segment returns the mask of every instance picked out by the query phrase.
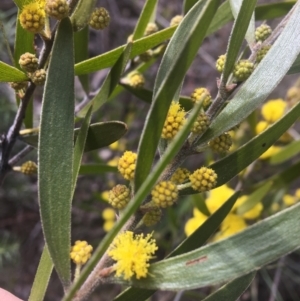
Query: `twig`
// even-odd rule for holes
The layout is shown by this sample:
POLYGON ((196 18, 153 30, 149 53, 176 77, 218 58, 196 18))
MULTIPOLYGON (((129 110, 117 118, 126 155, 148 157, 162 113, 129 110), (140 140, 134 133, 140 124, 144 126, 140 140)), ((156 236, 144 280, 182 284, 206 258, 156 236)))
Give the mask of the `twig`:
POLYGON ((278 266, 276 270, 273 283, 271 288, 271 292, 270 296, 269 301, 275 301, 276 297, 276 293, 278 289, 278 287, 280 280, 282 272, 282 267, 284 263, 285 257, 281 257, 278 263, 278 266))
POLYGON ((15 165, 17 163, 24 157, 34 149, 32 146, 28 145, 26 146, 17 154, 12 158, 9 160, 8 164, 11 166, 15 165))

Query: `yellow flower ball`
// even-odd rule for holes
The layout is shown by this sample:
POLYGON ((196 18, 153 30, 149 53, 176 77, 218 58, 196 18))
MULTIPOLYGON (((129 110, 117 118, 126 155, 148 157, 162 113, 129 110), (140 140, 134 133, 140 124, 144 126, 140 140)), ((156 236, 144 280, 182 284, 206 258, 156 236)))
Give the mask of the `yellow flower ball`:
POLYGON ((273 99, 275 100, 270 100, 262 106, 261 113, 263 117, 267 122, 272 123, 276 122, 278 120, 284 115, 287 105, 287 103, 282 99, 273 99))
POLYGON ((292 195, 287 194, 283 196, 283 201, 286 206, 290 206, 294 205, 297 201, 297 198, 296 197, 292 195))
POLYGON ((264 131, 268 128, 269 124, 267 121, 259 121, 257 124, 255 129, 257 134, 259 134, 264 131))
POLYGON ((136 167, 137 154, 130 151, 125 151, 123 155, 119 160, 118 165, 118 169, 122 176, 127 180, 133 180, 134 178, 135 167, 136 167))
POLYGON ((201 192, 208 191, 214 188, 217 182, 217 175, 213 169, 204 167, 200 167, 202 168, 198 169, 192 174, 189 177, 191 183, 191 187, 195 190, 201 192))
POLYGON ((93 247, 86 242, 87 241, 81 241, 79 240, 75 242, 74 246, 72 246, 70 254, 70 258, 72 259, 74 263, 78 265, 82 265, 86 263, 87 261, 91 256, 92 250, 93 252, 93 247))
POLYGON ((107 208, 103 210, 102 213, 102 218, 105 220, 115 220, 115 217, 116 213, 114 209, 110 208, 107 208))
POLYGON ((41 8, 39 4, 36 2, 31 2, 31 3, 24 5, 21 12, 19 16, 20 23, 23 28, 28 31, 33 33, 37 33, 41 32, 44 28, 45 24, 45 19, 46 13, 45 15, 45 10, 41 8))
POLYGON ((155 186, 151 192, 152 197, 152 201, 159 207, 164 208, 171 206, 175 203, 178 197, 178 190, 176 184, 170 181, 162 181, 155 186))
POLYGON ((194 208, 193 213, 194 211, 194 216, 187 221, 185 225, 184 229, 186 236, 189 236, 199 227, 206 221, 208 217, 201 212, 196 208, 194 208))

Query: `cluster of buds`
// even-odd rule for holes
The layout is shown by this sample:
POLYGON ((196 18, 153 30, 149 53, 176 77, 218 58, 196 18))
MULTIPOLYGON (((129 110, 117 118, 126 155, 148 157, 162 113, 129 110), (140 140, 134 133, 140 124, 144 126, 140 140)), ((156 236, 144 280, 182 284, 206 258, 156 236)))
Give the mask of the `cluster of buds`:
POLYGON ((90 18, 89 25, 93 28, 97 30, 102 30, 109 26, 110 21, 110 17, 109 13, 105 8, 101 7, 100 7, 98 8, 97 8, 93 11, 91 16, 90 18))

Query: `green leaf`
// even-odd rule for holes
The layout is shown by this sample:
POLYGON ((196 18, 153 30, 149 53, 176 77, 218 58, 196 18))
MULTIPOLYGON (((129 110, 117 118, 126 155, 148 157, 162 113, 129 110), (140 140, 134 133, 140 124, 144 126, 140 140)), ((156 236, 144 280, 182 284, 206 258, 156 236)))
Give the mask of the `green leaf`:
POLYGON ((247 212, 251 209, 263 199, 265 195, 269 192, 273 184, 271 181, 267 181, 260 187, 250 194, 245 202, 237 208, 237 214, 241 215, 247 212))
MULTIPOLYGON (((18 10, 18 14, 16 24, 16 32, 14 49, 14 53, 15 67, 21 70, 21 68, 19 64, 19 60, 21 55, 27 52, 31 53, 35 53, 34 46, 34 34, 33 34, 26 30, 24 30, 19 21, 19 18, 20 10, 18 10)), ((26 109, 26 111, 24 121, 26 128, 32 128, 33 126, 33 100, 31 99, 26 109)), ((16 96, 18 105, 20 103, 20 99, 16 96)))
POLYGON ((50 59, 42 107, 40 132, 39 134, 38 157, 39 164, 38 171, 39 193, 41 217, 45 240, 56 270, 65 288, 69 286, 71 278, 69 253, 70 247, 71 200, 73 185, 73 168, 74 100, 74 75, 73 36, 72 26, 69 19, 65 18, 59 24, 53 47, 53 51, 50 59))
POLYGON ((43 250, 37 271, 35 275, 34 283, 33 284, 28 301, 43 301, 44 299, 45 294, 49 281, 53 268, 53 264, 50 255, 46 246, 45 246, 43 250))
MULTIPOLYGON (((279 137, 296 121, 299 116, 300 112, 300 103, 294 107, 284 116, 266 130, 252 139, 247 143, 234 152, 222 159, 218 161, 210 166, 218 175, 217 183, 216 187, 220 186, 226 183, 254 161, 279 139, 279 137)), ((189 188, 180 191, 181 195, 199 193, 189 188)))
POLYGON ((276 174, 269 179, 269 181, 273 181, 273 188, 274 186, 277 190, 278 189, 282 187, 287 187, 285 186, 289 185, 295 180, 299 178, 300 161, 294 163, 290 166, 281 172, 277 174, 276 174))
POLYGON ((184 14, 187 14, 190 9, 196 4, 198 0, 184 0, 183 6, 183 10, 184 14))
POLYGON ((93 104, 93 112, 97 111, 102 105, 108 101, 115 88, 119 82, 120 78, 124 71, 129 59, 132 47, 132 43, 128 43, 124 50, 110 71, 107 75, 99 91, 95 97, 91 100, 92 101, 77 114, 80 116, 85 115, 89 107, 93 104))
POLYGON ((256 20, 267 20, 276 18, 281 17, 288 13, 288 12, 293 6, 296 2, 297 1, 283 1, 285 2, 271 3, 265 4, 257 6, 255 10, 255 14, 256 20))
POLYGON ((202 300, 205 301, 218 301, 220 300, 225 301, 229 301, 238 300, 238 299, 249 286, 253 280, 255 276, 256 272, 252 272, 236 279, 228 283, 220 288, 204 299, 202 300))
POLYGON ((300 57, 298 54, 298 56, 293 64, 289 70, 287 74, 292 74, 299 73, 300 71, 300 57))
MULTIPOLYGON (((168 255, 168 258, 176 256, 193 250, 202 246, 209 238, 220 225, 232 208, 239 195, 239 192, 236 192, 213 214, 192 234, 181 243, 173 252, 168 255)), ((140 301, 145 300, 155 293, 155 290, 145 290, 135 287, 130 287, 117 296, 113 301, 140 301)))
POLYGON ((206 142, 228 130, 238 124, 243 120, 261 104, 274 88, 278 86, 278 84, 290 68, 292 64, 295 60, 300 50, 300 39, 298 39, 300 32, 300 11, 299 4, 297 4, 294 11, 282 32, 282 33, 273 45, 264 58, 258 65, 252 74, 245 83, 235 95, 234 97, 216 118, 212 122, 212 124, 200 140, 199 144, 206 142), (290 46, 292 42, 293 47, 288 47, 290 46))
POLYGON ((95 7, 97 1, 95 0, 79 0, 75 10, 71 16, 71 20, 74 30, 74 31, 78 31, 84 28, 88 23, 91 15, 95 7))
MULTIPOLYGON (((254 46, 255 42, 255 23, 254 14, 252 14, 248 28, 246 33, 245 38, 250 46, 254 46)), ((240 10, 243 0, 229 0, 230 5, 231 7, 232 13, 235 19, 236 19, 240 10)), ((253 9, 254 11, 254 7, 250 9, 253 9)), ((256 2, 255 0, 254 2, 256 2)))
MULTIPOLYGON (((74 34, 74 46, 75 60, 75 64, 85 60, 88 59, 89 51, 88 53, 89 33, 89 28, 90 27, 86 26, 81 30, 79 31, 74 34)), ((82 86, 86 93, 90 92, 89 91, 89 76, 86 74, 78 76, 78 77, 82 85, 82 86)))
POLYGON ((96 175, 109 172, 114 172, 115 174, 118 170, 117 171, 117 167, 111 166, 104 164, 89 164, 85 165, 81 165, 80 167, 79 174, 84 175, 96 175))
POLYGON ((114 278, 114 282, 150 289, 173 290, 189 290, 223 283, 230 279, 234 279, 259 269, 263 266, 299 248, 300 242, 299 230, 300 224, 299 216, 300 212, 300 204, 296 205, 255 224, 241 232, 224 240, 208 245, 194 251, 155 263, 150 266, 149 273, 150 276, 144 279, 136 280, 134 279, 130 282, 126 282, 118 278, 114 278))
POLYGON ((16 4, 19 9, 22 9, 23 5, 28 1, 26 0, 13 0, 15 4, 16 4))
POLYGON ((16 82, 28 80, 28 79, 27 75, 23 72, 14 67, 7 64, 1 61, 0 62, 0 82, 16 82))
MULTIPOLYGON (((123 45, 113 50, 108 52, 79 63, 75 65, 75 74, 78 75, 85 74, 97 71, 113 66, 116 62, 127 45, 123 45)), ((167 39, 171 37, 176 28, 177 27, 170 27, 151 35, 137 40, 133 42, 132 50, 131 52, 130 59, 135 57, 138 55, 143 53, 147 50, 152 48, 160 44, 167 39)))
MULTIPOLYGON (((127 126, 125 123, 118 121, 111 121, 107 122, 101 122, 90 125, 84 151, 86 152, 94 150, 107 146, 120 139, 127 131, 127 126)), ((35 134, 25 135, 19 137, 21 140, 34 147, 37 147, 38 143, 38 136, 35 134)), ((74 139, 78 136, 79 129, 74 129, 74 139)))
POLYGON ((295 141, 291 142, 277 153, 271 157, 269 161, 270 163, 270 164, 274 165, 282 163, 290 159, 296 155, 299 154, 300 150, 300 139, 299 141, 295 141))
POLYGON ((144 33, 148 23, 151 21, 152 16, 155 12, 156 7, 157 3, 157 0, 146 0, 145 4, 139 18, 134 31, 133 36, 133 41, 135 40, 143 37, 144 33))
POLYGON ((190 131, 191 127, 198 115, 202 105, 202 103, 198 103, 194 108, 185 124, 179 132, 166 150, 164 154, 149 176, 142 185, 142 186, 128 205, 124 210, 118 221, 106 236, 104 237, 91 258, 83 269, 79 278, 72 286, 62 301, 70 301, 78 289, 90 274, 105 252, 114 238, 119 232, 128 219, 132 216, 134 212, 138 209, 140 205, 145 199, 167 165, 179 150, 190 131))
POLYGON ((211 34, 219 29, 229 22, 233 20, 233 16, 231 11, 231 7, 230 6, 229 1, 226 1, 220 5, 216 13, 213 18, 208 30, 206 34, 207 36, 211 34))
POLYGON ((134 187, 136 193, 149 174, 152 166, 152 164, 161 135, 162 128, 171 102, 175 94, 194 58, 201 44, 211 20, 217 8, 218 1, 208 1, 200 1, 192 8, 179 25, 175 33, 169 43, 165 52, 156 78, 153 95, 153 99, 143 131, 139 146, 137 162, 135 172, 135 182, 134 187))
POLYGON ((252 17, 253 13, 257 0, 250 0, 246 1, 243 1, 232 30, 228 44, 226 52, 226 57, 223 74, 222 75, 222 82, 225 86, 236 62, 239 52, 250 22, 252 17))
POLYGON ((74 152, 73 173, 73 195, 76 185, 76 183, 81 163, 81 162, 85 147, 88 134, 88 132, 91 120, 92 112, 92 106, 91 106, 86 115, 83 121, 80 129, 76 138, 76 140, 74 148, 74 152))

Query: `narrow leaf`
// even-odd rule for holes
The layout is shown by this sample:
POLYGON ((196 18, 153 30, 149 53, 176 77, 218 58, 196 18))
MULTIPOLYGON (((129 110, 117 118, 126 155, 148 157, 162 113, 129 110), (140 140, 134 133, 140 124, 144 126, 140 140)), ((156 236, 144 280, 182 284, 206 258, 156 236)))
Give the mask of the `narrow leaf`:
POLYGON ((246 0, 248 1, 243 1, 237 17, 234 23, 234 25, 231 33, 226 52, 226 57, 223 74, 222 75, 222 82, 225 86, 232 71, 237 59, 239 52, 252 16, 257 0, 246 0))
MULTIPOLYGON (((254 14, 252 14, 249 25, 247 31, 245 35, 245 38, 250 46, 253 46, 255 43, 255 21, 254 14)), ((243 0, 229 0, 230 5, 231 7, 232 13, 235 19, 236 19, 240 10, 243 0)))
POLYGON ((223 286, 203 300, 204 301, 217 301, 221 300, 226 301, 231 301, 238 300, 238 299, 250 285, 254 278, 256 273, 254 272, 250 272, 252 273, 247 274, 232 281, 223 286))
MULTIPOLYGON (((297 120, 300 113, 300 103, 294 107, 284 116, 270 127, 266 130, 252 139, 247 143, 231 154, 211 165, 210 168, 214 169, 218 176, 217 183, 216 187, 220 186, 226 183, 254 161, 279 139, 278 138, 297 120)), ((180 190, 180 194, 192 194, 197 192, 189 188, 181 191, 180 190)))
MULTIPOLYGON (((107 146, 120 139, 127 131, 127 126, 125 123, 118 121, 111 121, 107 122, 101 122, 90 125, 88 132, 88 134, 84 151, 86 152, 98 149, 107 146)), ((30 135, 24 135, 18 138, 22 139, 21 140, 34 147, 37 147, 38 143, 38 137, 35 133, 30 135)), ((74 129, 74 139, 78 136, 79 129, 74 129)))
POLYGON ((95 7, 97 1, 95 0, 79 0, 78 4, 77 4, 76 8, 71 17, 71 21, 74 29, 76 31, 78 31, 82 29, 86 26, 95 7))
POLYGON ((1 61, 0 62, 0 82, 16 82, 28 80, 28 79, 27 75, 23 72, 14 67, 7 64, 1 61))
POLYGON ((193 60, 201 44, 211 20, 217 8, 218 1, 209 1, 199 1, 189 12, 179 25, 175 33, 169 43, 164 55, 156 78, 153 95, 153 99, 142 134, 139 145, 137 162, 135 172, 135 183, 134 186, 136 193, 149 174, 156 151, 165 119, 171 102, 177 90, 193 60))
POLYGON ((293 1, 289 1, 273 3, 264 4, 257 6, 255 10, 255 14, 256 20, 267 20, 276 18, 281 17, 287 14, 288 12, 293 6, 296 2, 295 0, 293 1))
POLYGON ((264 197, 270 190, 273 184, 271 181, 266 181, 261 187, 257 188, 254 192, 249 195, 246 201, 237 208, 237 214, 241 215, 247 212, 260 202, 261 202, 264 197))
POLYGON ((277 153, 270 158, 269 162, 273 165, 282 163, 290 159, 294 156, 300 153, 300 140, 298 141, 293 141, 283 148, 277 153))
POLYGON ((184 0, 183 6, 183 10, 184 14, 187 14, 190 9, 196 4, 198 0, 184 0))
POLYGON ((155 12, 156 7, 157 3, 157 0, 146 0, 144 6, 137 23, 133 34, 133 41, 142 37, 143 37, 144 33, 148 23, 151 21, 152 16, 155 12))
POLYGON ((300 33, 300 6, 298 1, 295 8, 295 9, 282 33, 268 52, 267 54, 234 97, 216 118, 212 122, 210 127, 200 140, 199 143, 206 142, 238 124, 243 120, 261 104, 275 87, 277 87, 281 80, 288 71, 300 52, 300 39, 298 38, 300 33))
MULTIPOLYGON (((86 26, 81 30, 79 31, 74 34, 74 48, 75 60, 75 64, 85 60, 88 59, 89 51, 88 53, 89 33, 89 28, 90 27, 86 26)), ((83 88, 87 94, 89 91, 89 78, 88 74, 86 74, 78 76, 83 88)))
POLYGON ((79 174, 84 175, 96 175, 109 172, 113 172, 116 173, 117 171, 117 167, 107 165, 103 164, 87 164, 85 165, 81 165, 80 167, 79 174))
POLYGON ((99 91, 95 97, 91 100, 90 104, 82 109, 78 114, 80 116, 84 116, 88 110, 89 106, 93 105, 93 112, 97 111, 103 104, 107 102, 110 96, 119 82, 120 78, 124 71, 129 59, 132 47, 132 43, 128 43, 124 50, 106 77, 99 91))
POLYGON ((114 282, 150 289, 173 290, 187 290, 224 283, 230 279, 234 279, 259 269, 263 266, 299 248, 300 244, 299 228, 300 224, 299 216, 300 212, 300 204, 298 204, 255 224, 237 234, 226 239, 203 247, 188 253, 167 259, 154 264, 149 268, 149 277, 138 280, 133 279, 131 282, 126 282, 118 278, 114 278, 114 282))
MULTIPOLYGON (((75 74, 78 75, 85 74, 97 71, 113 66, 116 62, 121 54, 127 45, 123 45, 111 51, 79 63, 75 65, 75 74)), ((160 44, 167 39, 169 39, 175 31, 176 27, 170 27, 149 36, 133 41, 133 44, 131 53, 130 58, 133 58, 140 54, 144 53, 145 51, 154 47, 160 44)))
POLYGON ((42 107, 41 122, 38 151, 39 169, 38 167, 39 196, 41 217, 45 239, 56 270, 64 286, 67 287, 70 283, 71 278, 69 253, 70 247, 71 199, 73 185, 72 181, 73 173, 73 149, 74 117, 74 74, 73 37, 72 26, 69 19, 65 18, 60 22, 54 43, 52 55, 49 63, 48 76, 46 81, 42 107))
POLYGON ((45 296, 45 294, 49 281, 53 268, 53 264, 47 248, 46 245, 43 250, 37 271, 35 275, 34 283, 33 284, 28 301, 43 301, 45 296))

